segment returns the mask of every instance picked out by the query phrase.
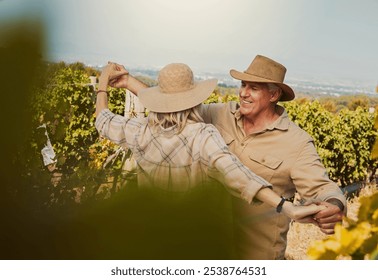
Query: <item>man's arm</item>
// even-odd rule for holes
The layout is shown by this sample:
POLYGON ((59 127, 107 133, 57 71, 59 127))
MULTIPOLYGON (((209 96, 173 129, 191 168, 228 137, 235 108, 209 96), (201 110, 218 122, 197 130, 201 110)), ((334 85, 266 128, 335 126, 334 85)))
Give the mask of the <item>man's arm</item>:
POLYGON ((334 226, 338 223, 342 221, 342 217, 346 214, 346 200, 337 184, 330 180, 323 165, 312 141, 309 140, 302 149, 300 154, 297 159, 291 175, 300 197, 309 202, 322 201, 318 203, 326 207, 314 216, 314 223, 318 225, 321 231, 327 234, 332 234, 334 231, 334 226))

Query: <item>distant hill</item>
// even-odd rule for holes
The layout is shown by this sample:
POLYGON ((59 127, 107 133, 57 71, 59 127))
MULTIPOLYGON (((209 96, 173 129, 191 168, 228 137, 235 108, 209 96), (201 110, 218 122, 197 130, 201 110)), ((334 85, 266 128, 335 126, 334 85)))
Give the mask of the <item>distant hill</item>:
POLYGON ((158 84, 157 81, 151 78, 146 76, 142 76, 138 75, 139 76, 135 76, 135 78, 142 82, 150 87, 155 86, 158 84))
MULTIPOLYGON (((298 96, 310 96, 315 98, 328 97, 338 97, 346 95, 352 96, 357 95, 366 95, 375 98, 378 92, 378 85, 370 85, 347 82, 329 82, 291 78, 286 80, 286 83, 292 87, 298 96)), ((231 89, 240 87, 240 81, 233 79, 228 72, 221 73, 211 72, 195 72, 195 78, 199 80, 214 78, 218 79, 218 86, 225 89, 229 88, 231 90, 226 92, 238 92, 231 89)), ((159 69, 135 67, 133 68, 127 68, 133 75, 150 86, 156 85, 157 76, 158 76, 159 69)), ((88 71, 93 69, 100 70, 100 67, 93 66, 87 68, 88 71)), ((78 64, 72 64, 70 65, 82 66, 78 64)), ((225 90, 221 90, 222 93, 225 90)))

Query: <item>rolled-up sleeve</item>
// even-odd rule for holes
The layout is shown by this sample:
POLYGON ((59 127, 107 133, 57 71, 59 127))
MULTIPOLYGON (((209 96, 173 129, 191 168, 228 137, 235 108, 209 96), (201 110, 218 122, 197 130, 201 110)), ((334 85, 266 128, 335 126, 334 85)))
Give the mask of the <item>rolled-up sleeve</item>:
POLYGON ((292 179, 301 198, 307 203, 315 200, 326 201, 332 198, 335 198, 341 201, 344 205, 344 209, 346 209, 346 200, 338 185, 329 178, 317 152, 312 139, 308 139, 308 141, 304 144, 292 170, 291 175, 292 179))
POLYGON ((96 119, 95 126, 101 136, 102 136, 119 145, 125 144, 126 140, 125 128, 127 121, 127 119, 120 115, 113 114, 109 109, 103 109, 100 113, 96 119))

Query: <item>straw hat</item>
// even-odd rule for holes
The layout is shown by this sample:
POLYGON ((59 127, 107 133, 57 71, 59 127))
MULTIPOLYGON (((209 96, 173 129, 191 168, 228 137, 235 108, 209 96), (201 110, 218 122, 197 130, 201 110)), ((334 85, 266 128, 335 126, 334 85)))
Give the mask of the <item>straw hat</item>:
POLYGON ((180 63, 172 63, 162 68, 159 73, 158 78, 158 86, 144 89, 138 92, 138 97, 144 106, 151 111, 160 113, 177 112, 191 108, 201 103, 208 98, 215 88, 217 84, 217 80, 213 79, 202 81, 194 81, 193 72, 186 64, 180 63))
POLYGON ((257 55, 250 65, 249 65, 248 69, 243 72, 240 72, 233 69, 230 72, 231 76, 236 79, 249 82, 253 82, 274 83, 282 89, 283 93, 279 101, 289 101, 294 99, 295 95, 293 90, 287 85, 283 83, 285 78, 286 68, 279 63, 271 59, 261 55, 257 55))

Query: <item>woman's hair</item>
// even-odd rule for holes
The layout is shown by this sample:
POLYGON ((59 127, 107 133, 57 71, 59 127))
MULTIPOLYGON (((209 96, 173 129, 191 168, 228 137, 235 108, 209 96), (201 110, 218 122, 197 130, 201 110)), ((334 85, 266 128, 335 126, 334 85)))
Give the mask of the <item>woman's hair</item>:
POLYGON ((166 113, 149 112, 148 117, 148 121, 150 126, 154 128, 159 127, 168 128, 173 126, 177 127, 179 134, 183 130, 185 126, 188 121, 193 122, 203 122, 203 120, 199 113, 199 109, 202 104, 197 105, 197 106, 181 111, 176 112, 166 113))

